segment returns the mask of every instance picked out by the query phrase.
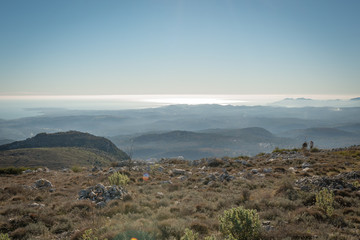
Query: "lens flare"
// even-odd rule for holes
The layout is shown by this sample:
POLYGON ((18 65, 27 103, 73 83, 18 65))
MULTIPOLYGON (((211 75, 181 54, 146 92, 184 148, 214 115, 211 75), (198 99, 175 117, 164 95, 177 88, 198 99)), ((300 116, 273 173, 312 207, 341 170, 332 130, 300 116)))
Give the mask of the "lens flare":
POLYGON ((149 180, 149 174, 148 173, 144 173, 143 176, 143 180, 145 181, 149 180))

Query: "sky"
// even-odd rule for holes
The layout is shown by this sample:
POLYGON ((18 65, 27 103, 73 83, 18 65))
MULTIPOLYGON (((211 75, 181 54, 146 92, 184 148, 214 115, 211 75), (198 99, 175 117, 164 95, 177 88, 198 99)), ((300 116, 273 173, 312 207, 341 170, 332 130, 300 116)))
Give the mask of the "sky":
POLYGON ((60 1, 38 0, 0 0, 0 96, 41 95, 114 95, 149 94, 248 94, 327 95, 356 96, 360 94, 360 1, 356 0, 271 0, 190 0, 186 1, 166 0, 104 0, 66 0, 60 1))

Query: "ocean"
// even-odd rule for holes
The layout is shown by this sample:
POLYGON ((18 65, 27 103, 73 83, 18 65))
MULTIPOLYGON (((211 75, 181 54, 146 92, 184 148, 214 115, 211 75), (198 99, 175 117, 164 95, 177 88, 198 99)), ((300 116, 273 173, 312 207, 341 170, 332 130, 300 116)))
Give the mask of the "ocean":
POLYGON ((51 96, 40 95, 36 96, 0 96, 0 118, 5 120, 44 115, 44 111, 71 110, 114 110, 135 109, 152 108, 170 105, 183 104, 195 105, 196 104, 208 104, 231 105, 238 106, 243 105, 247 106, 262 105, 267 105, 285 98, 290 97, 295 98, 299 97, 332 98, 329 96, 279 95, 55 95, 51 96))

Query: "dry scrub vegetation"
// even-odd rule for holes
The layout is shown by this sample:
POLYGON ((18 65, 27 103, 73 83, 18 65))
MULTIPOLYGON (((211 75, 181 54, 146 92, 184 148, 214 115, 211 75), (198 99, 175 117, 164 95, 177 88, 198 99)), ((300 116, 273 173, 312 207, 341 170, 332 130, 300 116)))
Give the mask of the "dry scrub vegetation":
POLYGON ((227 239, 221 232, 219 218, 228 210, 237 207, 256 210, 260 221, 260 233, 253 238, 264 239, 359 239, 360 233, 360 147, 327 151, 323 150, 311 152, 295 151, 277 151, 271 154, 263 154, 250 158, 246 157, 203 160, 190 163, 182 160, 168 160, 149 166, 145 165, 135 166, 129 170, 126 166, 116 170, 129 177, 129 181, 125 187, 128 193, 120 199, 110 200, 105 207, 98 208, 89 200, 78 200, 78 191, 100 183, 108 186, 111 173, 108 168, 97 171, 84 168, 77 172, 49 171, 42 171, 13 175, 0 174, 0 233, 8 234, 11 239, 127 239, 133 237, 140 239, 180 239, 191 230, 196 239, 227 239), (33 188, 34 182, 41 178, 49 180, 54 186, 51 190, 33 188), (333 201, 327 199, 326 191, 332 193, 333 201), (149 173, 149 179, 143 177, 143 173, 149 173))

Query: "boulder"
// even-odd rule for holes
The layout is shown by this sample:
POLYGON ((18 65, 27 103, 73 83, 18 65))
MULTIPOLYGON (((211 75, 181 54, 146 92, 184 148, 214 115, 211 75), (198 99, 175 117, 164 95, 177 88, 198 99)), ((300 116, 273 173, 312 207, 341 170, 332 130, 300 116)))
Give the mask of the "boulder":
POLYGON ((311 167, 311 164, 306 162, 301 165, 301 166, 303 169, 311 167))
POLYGON ((35 202, 30 204, 27 206, 37 208, 42 208, 46 206, 44 204, 40 204, 35 202))
POLYGON ((53 186, 50 181, 49 181, 45 179, 40 179, 36 181, 35 182, 35 187, 39 189, 50 188, 54 187, 53 186))
POLYGON ((186 173, 186 171, 182 169, 173 169, 172 172, 173 174, 178 175, 185 175, 186 173))
POLYGON ((263 171, 265 173, 271 173, 272 172, 272 168, 264 168, 263 171))
POLYGON ((99 201, 101 202, 96 203, 95 207, 98 208, 102 208, 106 206, 106 203, 103 201, 99 201))

